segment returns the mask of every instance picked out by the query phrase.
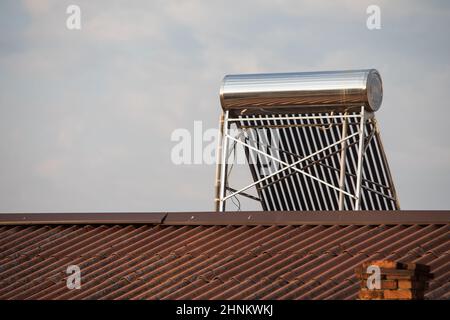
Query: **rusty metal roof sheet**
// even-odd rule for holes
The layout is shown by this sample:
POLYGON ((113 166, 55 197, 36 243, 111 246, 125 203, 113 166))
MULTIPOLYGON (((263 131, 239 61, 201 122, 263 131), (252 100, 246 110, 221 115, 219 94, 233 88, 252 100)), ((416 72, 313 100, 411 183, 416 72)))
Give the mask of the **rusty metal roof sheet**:
POLYGON ((412 212, 398 211, 394 214, 367 211, 363 212, 318 212, 248 213, 147 213, 137 214, 92 214, 88 217, 75 214, 45 215, 0 214, 0 299, 355 299, 359 288, 353 269, 367 260, 388 259, 429 265, 434 277, 425 296, 430 299, 450 299, 450 212, 412 212), (69 290, 66 286, 66 267, 74 264, 80 266, 82 277, 81 289, 69 290))

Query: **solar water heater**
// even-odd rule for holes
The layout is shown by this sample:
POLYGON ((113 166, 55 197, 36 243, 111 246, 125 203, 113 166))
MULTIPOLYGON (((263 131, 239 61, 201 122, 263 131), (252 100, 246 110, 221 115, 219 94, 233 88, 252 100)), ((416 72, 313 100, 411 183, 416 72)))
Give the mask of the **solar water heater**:
POLYGON ((379 127, 375 115, 381 106, 383 93, 381 76, 376 69, 342 71, 228 75, 224 77, 220 91, 222 114, 220 126, 221 136, 216 178, 216 211, 225 211, 227 201, 235 197, 247 197, 261 203, 261 209, 278 211, 291 210, 399 210, 399 203, 386 156, 382 144, 379 127), (246 185, 236 186, 231 183, 230 172, 235 158, 230 155, 236 152, 239 144, 242 148, 253 180, 246 185), (256 195, 247 192, 251 188, 256 189, 256 195))

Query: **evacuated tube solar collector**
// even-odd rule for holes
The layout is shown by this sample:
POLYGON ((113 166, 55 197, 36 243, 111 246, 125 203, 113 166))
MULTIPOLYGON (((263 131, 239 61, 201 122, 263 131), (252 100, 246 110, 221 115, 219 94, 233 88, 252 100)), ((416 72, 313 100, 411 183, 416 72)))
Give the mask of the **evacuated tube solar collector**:
POLYGON ((224 211, 226 201, 232 197, 245 196, 261 202, 264 210, 389 210, 398 209, 399 205, 374 115, 382 104, 383 90, 381 76, 376 69, 361 70, 228 75, 224 77, 220 90, 220 100, 223 112, 221 123, 222 140, 219 151, 221 158, 218 164, 216 182, 216 210, 224 211), (230 152, 229 148, 237 143, 243 144, 254 181, 241 189, 230 188, 228 180, 228 163, 230 152), (274 156, 275 152, 259 149, 263 138, 259 133, 251 132, 252 128, 265 129, 264 137, 278 135, 280 144, 265 146, 282 152, 281 157, 274 156), (280 165, 282 169, 261 173, 260 157, 280 165), (246 132, 234 137, 229 134, 231 124, 246 132), (258 198, 245 192, 250 187, 257 187, 258 198), (330 144, 326 147, 322 146, 325 140, 330 144), (274 128, 279 131, 269 133, 274 128))

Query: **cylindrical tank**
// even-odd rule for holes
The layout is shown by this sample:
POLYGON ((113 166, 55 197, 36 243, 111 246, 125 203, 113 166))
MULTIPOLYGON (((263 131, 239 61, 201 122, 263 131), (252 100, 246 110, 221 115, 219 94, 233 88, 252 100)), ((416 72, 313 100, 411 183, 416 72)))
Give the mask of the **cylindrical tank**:
POLYGON ((223 79, 220 92, 221 105, 224 110, 244 110, 248 113, 262 111, 281 110, 285 109, 300 113, 317 112, 346 111, 353 110, 357 107, 364 106, 367 111, 376 111, 380 108, 383 93, 381 77, 377 70, 373 69, 361 70, 314 72, 288 73, 227 75, 223 79))

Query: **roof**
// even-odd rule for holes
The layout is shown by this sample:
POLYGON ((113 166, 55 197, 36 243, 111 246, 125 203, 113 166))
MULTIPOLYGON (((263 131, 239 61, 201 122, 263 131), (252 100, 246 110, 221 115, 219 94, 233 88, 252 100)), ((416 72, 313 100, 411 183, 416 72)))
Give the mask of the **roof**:
POLYGON ((388 259, 429 265, 434 276, 426 295, 427 299, 450 299, 450 226, 450 211, 362 211, 358 212, 276 212, 202 213, 108 213, 76 214, 0 214, 0 299, 355 299, 360 288, 353 269, 368 260, 388 259), (70 290, 66 287, 67 267, 74 264, 81 268, 81 289, 70 290))

